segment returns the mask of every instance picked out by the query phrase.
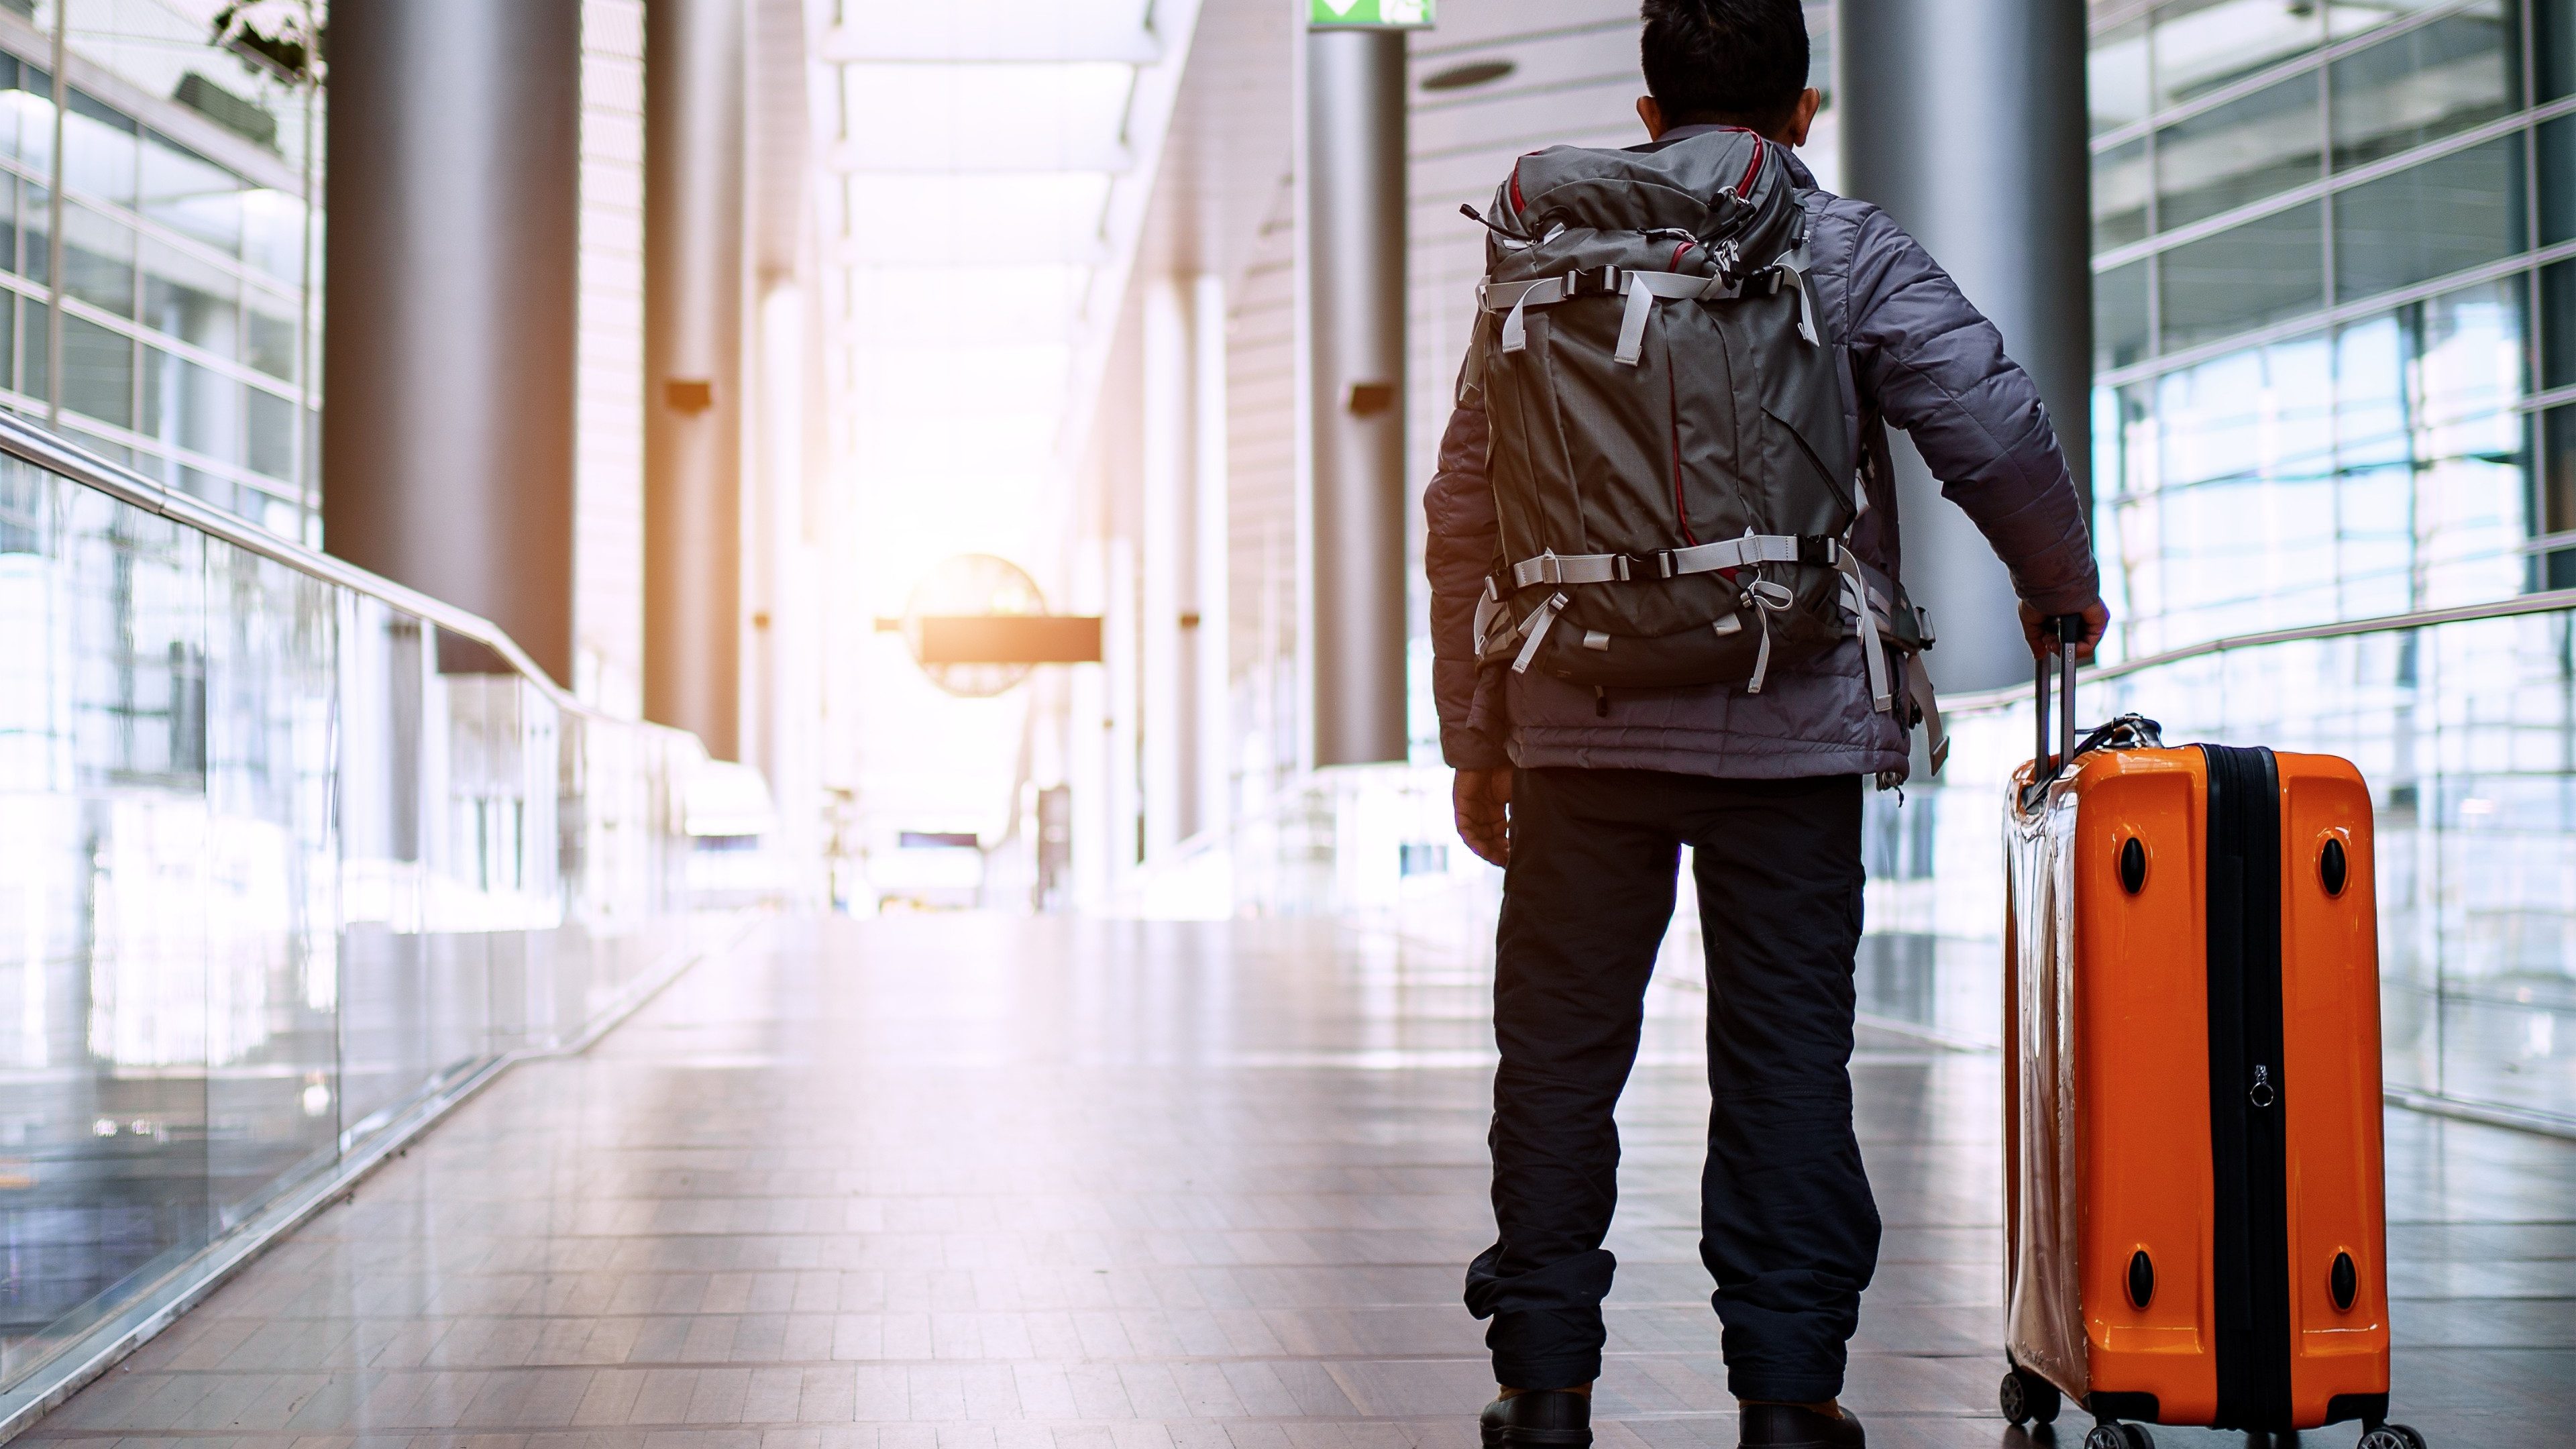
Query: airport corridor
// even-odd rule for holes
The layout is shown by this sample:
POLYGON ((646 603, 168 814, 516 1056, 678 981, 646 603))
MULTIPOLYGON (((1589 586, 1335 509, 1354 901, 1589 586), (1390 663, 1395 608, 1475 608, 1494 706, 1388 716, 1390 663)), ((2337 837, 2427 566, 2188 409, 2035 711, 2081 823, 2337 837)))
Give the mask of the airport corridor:
MULTIPOLYGON (((701 963, 585 1055, 520 1066, 23 1438, 24 1444, 223 1449, 1387 1449, 1471 1449, 1473 1416, 1492 1392, 1478 1326, 1457 1302, 1462 1263, 1490 1239, 1483 1145, 1490 1066, 1486 973, 1448 952, 1318 920, 1161 924, 947 915, 775 922, 734 954, 701 963)), ((2398 1275, 2396 1411, 2442 1449, 2564 1443, 2576 1418, 2576 1143, 2392 1112, 2389 1205, 2398 1275)), ((2028 1444, 1993 1411, 1998 1369, 1998 1058, 1865 1032, 1857 1073, 1863 1140, 1888 1230, 1845 1395, 1881 1447, 2028 1444)), ((1607 1449, 1734 1444, 1735 1425, 1696 1249, 1696 1179, 1706 1103, 1692 990, 1658 986, 1641 1064, 1622 1110, 1627 1143, 1609 1360, 1596 1415, 1607 1449)), ((2157 1429, 2160 1445, 2240 1443, 2240 1437, 2157 1429)), ((2342 1425, 2303 1442, 2349 1445, 2342 1425)))

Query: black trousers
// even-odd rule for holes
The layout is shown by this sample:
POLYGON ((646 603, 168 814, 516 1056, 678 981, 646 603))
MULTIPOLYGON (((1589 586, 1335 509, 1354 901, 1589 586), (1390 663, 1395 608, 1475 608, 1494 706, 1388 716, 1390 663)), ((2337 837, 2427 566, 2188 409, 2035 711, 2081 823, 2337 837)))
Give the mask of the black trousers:
POLYGON ((1574 1387, 1598 1377, 1605 1338, 1601 1309, 1616 1263, 1602 1246, 1616 1205, 1619 1142, 1612 1111, 1638 1054, 1644 989, 1674 908, 1679 847, 1693 846, 1710 990, 1708 1057, 1713 1102, 1702 1188, 1702 1258, 1713 1278, 1730 1389, 1740 1399, 1812 1402, 1839 1394, 1861 1294, 1874 1272, 1880 1228, 1852 1125, 1853 966, 1863 919, 1859 777, 1746 782, 1643 771, 1543 769, 1518 772, 1498 948, 1494 1022, 1500 1055, 1490 1140, 1498 1240, 1468 1268, 1465 1301, 1488 1328, 1497 1382, 1526 1389, 1574 1387))

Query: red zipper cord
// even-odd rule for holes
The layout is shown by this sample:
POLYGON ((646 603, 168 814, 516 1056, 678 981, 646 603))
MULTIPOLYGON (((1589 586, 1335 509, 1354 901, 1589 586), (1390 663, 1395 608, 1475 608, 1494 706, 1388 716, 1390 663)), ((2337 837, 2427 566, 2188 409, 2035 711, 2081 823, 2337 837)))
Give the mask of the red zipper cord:
POLYGON ((1688 545, 1696 547, 1699 543, 1688 522, 1684 491, 1683 464, 1679 445, 1678 426, 1677 384, 1672 371, 1671 350, 1667 342, 1668 414, 1671 420, 1671 444, 1673 463, 1673 485, 1677 519, 1683 537, 1688 545))
POLYGON ((1767 142, 1757 133, 1748 133, 1754 135, 1755 145, 1753 156, 1746 172, 1735 189, 1738 199, 1747 199, 1751 188, 1767 156, 1767 142))

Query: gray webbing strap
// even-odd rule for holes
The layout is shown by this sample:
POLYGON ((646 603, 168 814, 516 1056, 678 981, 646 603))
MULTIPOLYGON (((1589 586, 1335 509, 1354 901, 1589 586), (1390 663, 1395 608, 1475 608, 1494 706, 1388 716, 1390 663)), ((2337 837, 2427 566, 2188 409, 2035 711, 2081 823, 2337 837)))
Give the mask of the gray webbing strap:
POLYGON ((1942 721, 1936 695, 1928 672, 1919 656, 1908 654, 1904 660, 1908 696, 1921 713, 1926 735, 1931 772, 1936 775, 1942 770, 1949 752, 1950 741, 1942 721))
POLYGON ((1612 554, 1582 555, 1560 555, 1544 552, 1535 558, 1524 560, 1513 566, 1512 575, 1515 588, 1528 588, 1543 584, 1579 584, 1624 581, 1630 578, 1632 562, 1626 555, 1612 554))
MULTIPOLYGON (((1639 557, 1617 554, 1559 555, 1548 552, 1512 565, 1512 578, 1515 588, 1529 588, 1544 584, 1586 584, 1646 578, 1671 578, 1768 563, 1794 563, 1800 559, 1800 539, 1794 535, 1751 535, 1639 557)), ((1849 553, 1837 544, 1831 545, 1836 568, 1849 553)))
MULTIPOLYGON (((1724 284, 1719 278, 1681 273, 1618 270, 1616 274, 1617 290, 1628 298, 1615 357, 1616 362, 1634 367, 1640 364, 1646 321, 1656 300, 1726 300, 1740 295, 1740 288, 1724 284)), ((1568 277, 1551 277, 1528 282, 1479 284, 1479 303, 1486 310, 1507 313, 1499 336, 1503 352, 1522 352, 1527 346, 1526 312, 1529 307, 1555 305, 1575 294, 1568 277)))
POLYGON ((1814 323, 1809 289, 1803 276, 1808 261, 1804 242, 1775 264, 1778 271, 1785 273, 1789 282, 1797 291, 1800 313, 1799 328, 1802 338, 1811 345, 1820 345, 1820 335, 1814 323))
POLYGON ((1512 669, 1515 674, 1525 674, 1536 656, 1543 640, 1558 615, 1570 602, 1566 596, 1560 593, 1553 596, 1530 615, 1523 625, 1527 640, 1513 662, 1512 669))
POLYGON ((1477 600, 1473 620, 1473 636, 1475 653, 1479 658, 1483 654, 1493 622, 1502 611, 1503 605, 1494 580, 1489 576, 1477 600))
POLYGON ((1627 300, 1621 331, 1613 357, 1618 364, 1640 366, 1647 322, 1656 300, 1684 300, 1729 297, 1737 294, 1716 278, 1669 272, 1632 272, 1624 274, 1623 287, 1627 300))
POLYGON ((1893 708, 1892 694, 1877 613, 1869 605, 1868 589, 1856 557, 1847 549, 1837 548, 1837 567, 1846 579, 1846 598, 1857 614, 1859 631, 1864 644, 1867 674, 1874 712, 1887 713, 1893 708))
POLYGON ((1765 580, 1752 583, 1747 589, 1761 630, 1755 664, 1746 688, 1748 695, 1760 695, 1766 681, 1771 652, 1771 633, 1768 620, 1770 613, 1785 610, 1794 604, 1795 596, 1786 586, 1765 580))
POLYGON ((1563 299, 1566 293, 1565 278, 1553 277, 1531 282, 1480 285, 1480 301, 1487 310, 1508 310, 1499 338, 1506 353, 1518 353, 1527 347, 1526 310, 1531 305, 1550 305, 1563 299))

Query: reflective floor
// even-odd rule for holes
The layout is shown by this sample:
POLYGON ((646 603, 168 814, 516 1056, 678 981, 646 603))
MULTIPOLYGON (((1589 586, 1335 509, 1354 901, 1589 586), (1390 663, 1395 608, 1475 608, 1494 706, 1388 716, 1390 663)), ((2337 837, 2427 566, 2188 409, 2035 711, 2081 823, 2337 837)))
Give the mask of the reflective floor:
MULTIPOLYGON (((1316 923, 1140 924, 925 917, 783 926, 732 957, 702 964, 583 1058, 522 1066, 116 1371, 37 1426, 24 1441, 188 1441, 194 1446, 458 1445, 484 1449, 856 1449, 1470 1449, 1472 1414, 1491 1392, 1478 1329, 1456 1302, 1462 1263, 1489 1239, 1482 1161, 1489 1064, 1482 973, 1426 949, 1316 923)), ((2576 1428, 2576 1145, 2399 1113, 2390 1118, 2400 1412, 2442 1449, 2565 1443, 2576 1428)), ((1991 1411, 1997 1368, 1997 1060, 1876 1036, 1856 1066, 1865 1146, 1888 1228, 1883 1268, 1866 1301, 1848 1395, 1879 1446, 2023 1444, 1991 1411)), ((1623 1109, 1627 1144, 1601 1440, 1614 1449, 1735 1442, 1695 1240, 1700 998, 1681 984, 1657 989, 1644 1060, 1623 1109)), ((2243 1441, 2160 1429, 2162 1445, 2243 1441)), ((2345 1427, 2303 1441, 2350 1444, 2345 1427)))

